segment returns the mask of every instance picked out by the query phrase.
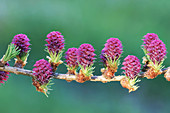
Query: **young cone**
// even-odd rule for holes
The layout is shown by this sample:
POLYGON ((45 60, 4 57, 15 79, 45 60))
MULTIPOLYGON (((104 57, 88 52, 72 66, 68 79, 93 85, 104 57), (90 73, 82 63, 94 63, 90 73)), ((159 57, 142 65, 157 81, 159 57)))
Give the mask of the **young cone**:
MULTIPOLYGON (((7 81, 7 80, 9 76, 9 72, 1 71, 0 72, 0 86, 2 82, 2 84, 6 83, 3 81, 7 81)), ((8 63, 4 64, 9 66, 9 64, 8 63)))
POLYGON ((117 72, 118 67, 119 63, 119 59, 123 51, 123 47, 121 41, 117 38, 111 38, 107 40, 107 43, 106 43, 104 48, 102 49, 100 58, 101 58, 103 63, 105 67, 106 68, 102 69, 101 68, 102 74, 105 78, 110 79, 114 77, 115 72, 117 72))
POLYGON ((121 83, 122 87, 129 89, 129 92, 137 90, 139 86, 135 86, 136 82, 140 81, 136 79, 138 78, 137 77, 140 71, 141 65, 139 60, 136 56, 130 55, 128 55, 124 60, 123 64, 121 65, 125 65, 120 69, 122 69, 125 71, 123 72, 126 76, 126 78, 122 79, 120 83, 121 83))
POLYGON ((28 56, 29 56, 29 52, 31 48, 29 48, 30 44, 29 41, 30 41, 28 37, 26 36, 28 35, 22 34, 17 34, 19 35, 15 35, 12 41, 12 45, 13 44, 16 46, 17 50, 21 50, 20 51, 19 55, 16 56, 17 58, 15 62, 15 65, 14 66, 22 68, 26 65, 28 56))
POLYGON ((66 64, 68 72, 68 74, 72 74, 76 75, 76 71, 78 67, 77 56, 77 50, 79 49, 75 48, 69 48, 65 54, 66 54, 65 59, 66 57, 66 64))
POLYGON ((97 54, 94 54, 94 50, 95 51, 92 45, 90 44, 83 44, 78 48, 77 55, 78 63, 81 69, 80 70, 79 74, 77 76, 77 80, 75 81, 82 83, 90 79, 91 76, 93 76, 93 73, 92 75, 94 67, 92 67, 95 59, 95 57, 93 57, 97 54))
POLYGON ((156 77, 160 74, 162 73, 161 70, 163 66, 162 65, 167 53, 166 50, 165 44, 159 39, 157 35, 153 35, 156 37, 154 39, 153 36, 150 40, 148 36, 147 38, 145 34, 144 38, 146 39, 143 39, 144 43, 143 47, 144 47, 143 49, 146 56, 143 59, 143 63, 145 63, 144 67, 143 67, 145 71, 146 71, 144 76, 148 78, 148 79, 152 79, 156 77))
POLYGON ((34 64, 34 67, 37 67, 33 69, 34 73, 32 74, 36 77, 34 78, 33 79, 33 84, 36 88, 36 90, 42 92, 47 96, 47 93, 49 93, 48 90, 50 90, 48 86, 53 84, 50 83, 50 79, 52 78, 53 74, 52 68, 49 62, 43 59, 40 60, 35 62, 37 63, 34 64))
POLYGON ((51 64, 53 68, 53 71, 57 71, 56 70, 58 66, 58 65, 63 63, 64 62, 60 60, 62 56, 62 54, 64 47, 64 39, 62 34, 61 36, 61 33, 57 31, 52 31, 54 32, 50 32, 47 36, 47 39, 45 41, 49 44, 45 44, 45 45, 47 48, 47 52, 49 53, 50 57, 48 57, 49 61, 51 64))

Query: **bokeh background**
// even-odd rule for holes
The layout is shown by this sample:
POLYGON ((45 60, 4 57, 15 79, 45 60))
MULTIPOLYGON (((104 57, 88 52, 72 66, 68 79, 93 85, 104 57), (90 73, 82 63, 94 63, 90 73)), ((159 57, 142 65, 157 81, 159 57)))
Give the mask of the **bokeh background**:
MULTIPOLYGON (((98 58, 95 63, 95 74, 99 75, 102 64, 100 61, 99 56, 101 50, 104 46, 106 40, 111 37, 117 37, 123 42, 124 52, 120 62, 128 55, 136 55, 140 60, 144 55, 141 49, 142 39, 145 34, 149 32, 157 33, 166 45, 168 51, 170 48, 170 0, 90 0, 0 0, 0 56, 2 57, 6 50, 7 46, 15 35, 21 33, 27 34, 31 41, 31 46, 32 50, 28 59, 28 63, 25 68, 32 69, 35 62, 40 59, 45 58, 47 54, 44 50, 44 47, 46 36, 49 32, 56 30, 61 32, 64 36, 65 40, 65 50, 71 47, 78 47, 83 43, 89 43, 93 45, 98 58)), ((138 113, 169 113, 170 109, 170 82, 167 82, 162 75, 153 80, 144 79, 139 83, 140 87, 136 92, 128 93, 128 90, 121 87, 118 81, 105 84, 98 82, 86 82, 82 84, 73 81, 69 83, 63 80, 54 80, 53 90, 48 98, 41 93, 37 92, 32 84, 30 77, 12 74, 11 75, 6 83, 0 87, 0 113, 78 113, 138 113)), ((66 68, 64 64, 59 66, 58 72, 66 73, 66 68)), ((170 66, 170 58, 165 60, 164 66, 170 66)), ((117 74, 121 74, 122 70, 119 70, 117 74)), ((13 60, 9 63, 13 65, 13 60)), ((168 53, 166 57, 170 57, 168 53)))

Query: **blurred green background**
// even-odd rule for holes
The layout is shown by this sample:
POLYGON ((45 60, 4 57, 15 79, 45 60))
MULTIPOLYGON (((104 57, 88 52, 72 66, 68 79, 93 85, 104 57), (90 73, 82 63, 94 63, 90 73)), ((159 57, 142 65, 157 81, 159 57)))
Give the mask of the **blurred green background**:
MULTIPOLYGON (((32 50, 28 59, 28 63, 25 68, 32 69, 35 62, 42 58, 46 58, 47 53, 44 51, 44 47, 46 36, 49 32, 56 30, 61 32, 64 36, 65 40, 65 48, 66 50, 71 47, 78 47, 83 43, 89 43, 93 45, 98 58, 101 50, 104 46, 106 40, 111 37, 117 37, 122 41, 124 49, 123 57, 121 59, 121 63, 127 55, 136 55, 140 60, 144 56, 143 52, 141 49, 142 39, 145 34, 149 32, 157 33, 160 39, 165 43, 168 51, 170 47, 170 0, 98 0, 0 0, 0 55, 2 57, 6 50, 7 46, 15 35, 21 33, 27 34, 31 41, 31 46, 32 50)), ((53 90, 48 98, 44 95, 42 93, 36 92, 35 87, 32 85, 31 78, 26 76, 11 74, 11 75, 6 83, 0 87, 0 113, 78 113, 134 113, 169 113, 170 109, 170 82, 167 82, 162 75, 153 80, 144 79, 139 83, 140 87, 137 91, 129 94, 127 89, 122 88, 118 82, 113 82, 105 84, 98 82, 85 82, 83 85, 74 81, 70 83, 63 80, 54 80, 53 90)), ((95 74, 99 75, 102 64, 99 59, 97 59, 95 63, 95 74)), ((58 72, 66 73, 66 68, 63 64, 59 66, 58 72)), ((170 63, 170 60, 166 59, 164 65, 169 67, 170 63)), ((119 70, 117 74, 121 74, 122 70, 119 70)), ((13 66, 13 60, 9 63, 13 66)), ((166 57, 170 57, 168 53, 166 57)))

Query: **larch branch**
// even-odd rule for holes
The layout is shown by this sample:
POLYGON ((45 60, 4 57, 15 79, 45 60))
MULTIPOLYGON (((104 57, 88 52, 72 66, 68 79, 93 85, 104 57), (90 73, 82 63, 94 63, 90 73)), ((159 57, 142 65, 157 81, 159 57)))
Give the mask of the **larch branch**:
MULTIPOLYGON (((33 78, 35 77, 33 74, 34 71, 20 68, 16 67, 8 66, 3 66, 5 67, 0 67, 0 71, 4 71, 16 74, 18 75, 19 74, 29 76, 33 78)), ((111 79, 107 79, 101 75, 99 76, 92 76, 89 81, 100 81, 106 83, 106 82, 117 81, 121 81, 124 77, 125 79, 125 76, 121 76, 120 74, 120 76, 116 76, 111 79)), ((69 81, 76 80, 76 76, 75 75, 65 74, 55 73, 53 77, 55 79, 63 79, 69 81)), ((166 68, 162 69, 162 74, 166 73, 168 69, 169 68, 166 68)), ((144 72, 142 72, 141 74, 140 72, 139 78, 142 78, 144 74, 144 72)))

